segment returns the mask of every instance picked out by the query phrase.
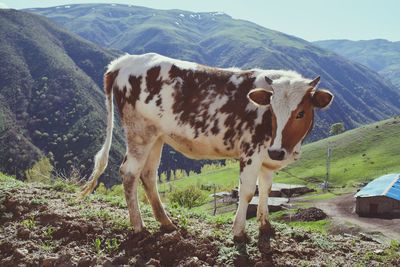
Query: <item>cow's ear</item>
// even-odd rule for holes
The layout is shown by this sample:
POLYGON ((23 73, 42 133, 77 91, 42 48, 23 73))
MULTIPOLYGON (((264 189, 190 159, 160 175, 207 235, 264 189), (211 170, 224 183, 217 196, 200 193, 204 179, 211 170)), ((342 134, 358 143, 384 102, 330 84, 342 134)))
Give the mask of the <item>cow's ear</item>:
POLYGON ((256 89, 252 89, 247 95, 247 98, 252 102, 257 105, 262 106, 269 106, 270 104, 271 97, 273 94, 273 92, 262 88, 254 88, 256 89))
POLYGON ((325 108, 329 106, 332 102, 334 97, 332 93, 327 90, 321 89, 313 92, 312 93, 312 102, 315 107, 320 108, 325 108))

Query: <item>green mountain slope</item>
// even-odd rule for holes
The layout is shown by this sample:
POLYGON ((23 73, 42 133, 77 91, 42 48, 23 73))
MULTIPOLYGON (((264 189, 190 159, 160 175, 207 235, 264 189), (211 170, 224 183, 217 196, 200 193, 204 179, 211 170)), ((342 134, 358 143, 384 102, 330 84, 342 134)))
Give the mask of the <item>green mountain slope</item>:
MULTIPOLYGON (((364 182, 385 174, 395 172, 400 172, 400 140, 398 135, 400 132, 400 117, 397 117, 357 128, 344 133, 311 143, 303 146, 300 160, 290 165, 278 173, 274 179, 275 182, 309 184, 315 185, 320 183, 325 179, 326 171, 326 153, 328 144, 332 147, 331 170, 331 174, 329 182, 336 186, 353 186, 360 182, 364 182)), ((226 189, 237 186, 239 171, 238 164, 231 164, 212 171, 174 181, 173 185, 177 187, 185 187, 189 185, 197 185, 215 183, 220 187, 226 189)))
POLYGON ((156 52, 169 56, 215 66, 227 66, 293 69, 308 77, 322 76, 321 87, 326 87, 334 91, 336 98, 331 108, 325 112, 318 112, 318 117, 312 139, 327 136, 330 124, 340 121, 344 122, 347 128, 352 128, 365 123, 381 120, 400 113, 400 94, 390 83, 386 83, 378 74, 361 65, 352 63, 333 53, 323 50, 304 40, 262 27, 251 22, 233 19, 227 15, 219 13, 195 13, 178 10, 159 10, 133 6, 100 4, 84 4, 49 8, 29 9, 28 11, 46 16, 66 28, 102 46, 121 50, 132 53, 156 52))
POLYGON ((376 39, 374 40, 351 41, 349 40, 328 40, 313 42, 316 45, 322 48, 336 53, 344 57, 364 65, 376 71, 384 77, 388 79, 400 89, 400 42, 393 42, 382 39, 376 39))
MULTIPOLYGON (((102 77, 106 64, 117 55, 98 47, 77 36, 60 29, 43 17, 14 10, 0 10, 0 125, 0 171, 23 177, 24 171, 42 157, 49 157, 55 168, 62 172, 69 173, 74 167, 86 175, 90 172, 93 157, 103 141, 105 125, 105 116, 104 99, 102 91, 102 77)), ((116 173, 124 148, 121 131, 116 131, 114 145, 111 155, 111 167, 108 173, 116 173)))

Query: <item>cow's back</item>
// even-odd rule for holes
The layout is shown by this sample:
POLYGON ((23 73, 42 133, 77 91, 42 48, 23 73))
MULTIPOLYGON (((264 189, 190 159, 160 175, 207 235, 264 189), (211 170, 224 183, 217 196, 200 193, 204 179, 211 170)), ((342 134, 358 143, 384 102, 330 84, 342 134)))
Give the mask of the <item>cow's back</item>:
POLYGON ((197 158, 226 157, 231 157, 237 152, 239 139, 245 137, 249 138, 254 131, 257 123, 261 123, 259 109, 248 101, 247 96, 248 92, 255 87, 253 72, 230 69, 213 68, 189 62, 172 59, 152 53, 143 55, 126 55, 111 63, 107 72, 117 73, 114 85, 114 93, 120 114, 136 112, 155 123, 165 135, 165 141, 187 155, 197 158), (203 151, 192 151, 203 146, 203 151))

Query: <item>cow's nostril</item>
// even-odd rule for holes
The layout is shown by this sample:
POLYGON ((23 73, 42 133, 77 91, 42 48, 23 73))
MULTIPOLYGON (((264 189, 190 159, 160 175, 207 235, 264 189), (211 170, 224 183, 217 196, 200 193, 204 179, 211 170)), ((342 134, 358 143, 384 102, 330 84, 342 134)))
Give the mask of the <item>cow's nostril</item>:
POLYGON ((283 150, 268 150, 269 157, 274 160, 283 160, 285 155, 285 151, 283 150))

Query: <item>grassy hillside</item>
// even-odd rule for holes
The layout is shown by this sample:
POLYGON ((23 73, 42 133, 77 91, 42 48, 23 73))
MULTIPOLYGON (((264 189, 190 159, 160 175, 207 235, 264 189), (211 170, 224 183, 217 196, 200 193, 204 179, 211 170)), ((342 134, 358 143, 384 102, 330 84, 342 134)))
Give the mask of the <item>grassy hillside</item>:
POLYGON ((349 59, 362 64, 379 73, 384 77, 390 80, 395 85, 400 89, 400 42, 393 42, 382 39, 377 39, 375 40, 363 40, 359 41, 343 40, 328 40, 313 42, 318 46, 324 49, 332 51, 349 59))
MULTIPOLYGON (((110 52, 56 26, 44 17, 19 11, 1 9, 0 14, 0 125, 0 171, 15 175, 19 178, 23 178, 26 170, 43 157, 47 157, 58 171, 68 173, 76 169, 86 176, 91 171, 92 159, 103 141, 105 125, 105 112, 102 79, 105 65, 118 54, 110 52)), ((116 129, 111 155, 111 165, 105 177, 110 177, 110 173, 116 173, 124 151, 124 144, 121 130, 116 129)))
POLYGON ((299 38, 265 28, 251 22, 234 19, 226 14, 211 12, 196 13, 179 10, 160 10, 127 5, 93 4, 83 4, 45 8, 29 9, 27 11, 43 15, 85 38, 105 47, 119 49, 129 53, 155 52, 169 56, 215 66, 252 68, 293 69, 310 78, 321 74, 321 86, 331 89, 335 94, 335 101, 329 110, 317 113, 318 117, 311 137, 315 140, 328 135, 330 124, 341 121, 345 123, 347 128, 353 128, 363 124, 385 119, 400 113, 400 92, 387 83, 376 73, 359 64, 353 63, 299 38))
MULTIPOLYGON (((326 171, 326 151, 328 143, 332 145, 333 151, 331 162, 331 177, 329 181, 335 186, 353 186, 360 182, 367 181, 384 174, 394 172, 400 172, 400 117, 391 119, 360 127, 335 136, 312 143, 303 146, 301 159, 276 174, 274 180, 275 182, 308 184, 314 186, 323 181, 326 171)), ((190 185, 199 185, 216 184, 222 190, 232 188, 238 184, 238 179, 239 171, 238 164, 233 162, 216 170, 195 175, 172 182, 172 186, 179 187, 186 187, 190 185)), ((160 189, 163 190, 163 184, 160 189)))
MULTIPOLYGON (((330 182, 339 185, 352 185, 358 182, 364 182, 381 175, 393 172, 400 172, 400 117, 387 120, 365 126, 325 139, 306 145, 302 150, 302 155, 301 159, 284 170, 307 181, 312 181, 316 179, 320 181, 325 177, 326 169, 326 152, 328 144, 332 147, 331 174, 330 182)), ((282 173, 277 177, 282 177, 286 174, 282 173)))

